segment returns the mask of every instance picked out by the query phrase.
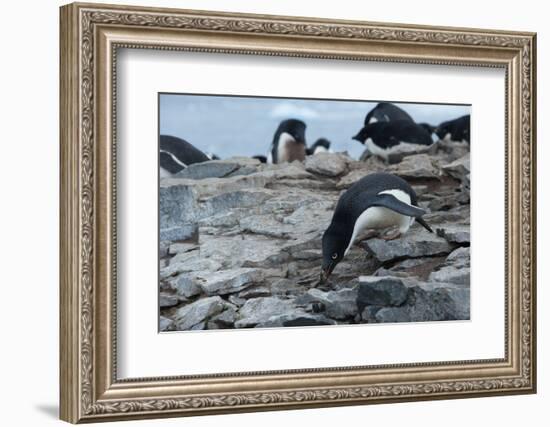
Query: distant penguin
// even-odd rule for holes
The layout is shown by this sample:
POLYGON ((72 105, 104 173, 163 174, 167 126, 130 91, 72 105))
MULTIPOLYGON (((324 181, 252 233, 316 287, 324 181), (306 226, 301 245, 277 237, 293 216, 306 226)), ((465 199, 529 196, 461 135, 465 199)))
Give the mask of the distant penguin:
POLYGON ((365 125, 378 122, 389 122, 393 121, 404 120, 414 122, 414 121, 410 115, 402 109, 398 107, 393 104, 386 102, 381 102, 376 105, 367 115, 364 122, 365 125))
POLYGON ((159 157, 160 169, 160 177, 168 177, 184 169, 190 164, 204 162, 210 160, 206 154, 199 150, 191 144, 184 140, 170 135, 160 135, 160 153, 159 157))
POLYGON ((303 121, 295 119, 287 119, 280 123, 274 135, 273 141, 271 146, 270 159, 272 163, 276 163, 291 162, 295 160, 304 161, 306 154, 306 148, 305 133, 306 125, 303 121))
POLYGON ((306 149, 306 154, 309 155, 313 155, 322 152, 330 152, 330 145, 331 145, 330 141, 325 138, 319 138, 315 143, 306 149))
POLYGON ((397 227, 396 233, 382 238, 390 239, 406 233, 415 219, 428 231, 433 232, 429 225, 421 218, 426 212, 417 206, 417 197, 414 191, 408 183, 398 176, 386 173, 373 173, 362 178, 352 185, 339 199, 330 224, 322 238, 322 246, 323 262, 320 283, 324 283, 330 275, 335 267, 344 257, 350 249, 360 234, 366 230, 378 230, 397 227))
POLYGON ((435 132, 441 140, 462 141, 470 143, 470 115, 465 115, 456 119, 448 121, 442 123, 436 127, 435 132))
POLYGON ((263 155, 255 155, 251 157, 260 161, 260 163, 267 163, 267 157, 263 155))
POLYGON ((352 139, 359 141, 367 147, 369 152, 382 158, 388 161, 391 154, 408 145, 415 145, 424 146, 431 145, 433 142, 431 135, 425 128, 413 122, 405 120, 399 120, 388 122, 377 122, 365 125, 352 139))

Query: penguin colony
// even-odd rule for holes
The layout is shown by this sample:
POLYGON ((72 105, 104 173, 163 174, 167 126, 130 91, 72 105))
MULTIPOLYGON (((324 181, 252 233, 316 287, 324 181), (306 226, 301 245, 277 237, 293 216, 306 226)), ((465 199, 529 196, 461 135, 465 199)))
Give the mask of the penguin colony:
MULTIPOLYGON (((355 243, 375 235, 387 240, 397 238, 405 234, 415 221, 432 233, 431 227, 421 218, 426 212, 417 205, 417 196, 412 188, 404 179, 389 173, 373 173, 361 178, 342 194, 336 205, 331 222, 322 237, 322 263, 319 284, 325 283, 337 265, 346 255, 355 243)), ((433 135, 442 140, 470 142, 470 116, 468 115, 435 126, 427 123, 416 123, 408 113, 391 103, 381 102, 367 114, 361 129, 351 138, 364 145, 370 155, 377 156, 388 163, 391 154, 405 147, 428 147, 434 142, 433 135)), ((280 163, 306 160, 306 156, 330 151, 331 142, 322 137, 309 147, 306 143, 306 124, 301 120, 290 118, 281 122, 277 127, 267 156, 259 155, 253 157, 264 163, 280 163)), ((172 176, 192 164, 218 159, 217 155, 204 153, 185 140, 170 135, 160 135, 159 143, 160 178, 172 176)))

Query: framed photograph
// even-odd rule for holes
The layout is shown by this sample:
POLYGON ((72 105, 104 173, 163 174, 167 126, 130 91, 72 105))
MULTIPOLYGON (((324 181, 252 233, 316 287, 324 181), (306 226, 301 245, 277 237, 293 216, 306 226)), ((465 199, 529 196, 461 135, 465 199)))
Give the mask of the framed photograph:
POLYGON ((60 347, 61 418, 71 423, 529 393, 536 392, 536 331, 535 34, 529 33, 87 4, 73 4, 61 7, 61 280, 60 347))

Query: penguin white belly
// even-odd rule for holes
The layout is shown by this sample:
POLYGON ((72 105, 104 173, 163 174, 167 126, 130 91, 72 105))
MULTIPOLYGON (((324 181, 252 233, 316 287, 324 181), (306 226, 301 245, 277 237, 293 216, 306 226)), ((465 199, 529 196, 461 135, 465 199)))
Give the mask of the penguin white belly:
POLYGON ((377 155, 383 158, 387 158, 388 154, 387 150, 375 144, 371 138, 367 138, 365 142, 365 145, 371 154, 377 155))
MULTIPOLYGON (((392 227, 397 227, 402 235, 407 232, 414 220, 414 218, 404 215, 382 206, 373 206, 366 209, 356 220, 350 242, 345 252, 345 256, 351 248, 357 238, 364 230, 371 229, 384 229, 392 227)), ((402 190, 394 189, 380 192, 379 194, 391 194, 402 202, 410 205, 411 201, 410 196, 402 190)))
POLYGON ((289 153, 291 150, 291 144, 295 144, 295 140, 289 133, 283 132, 280 136, 278 141, 277 148, 277 162, 280 163, 289 161, 289 153))
POLYGON ((313 154, 323 153, 330 152, 326 147, 322 146, 317 146, 315 149, 313 154))

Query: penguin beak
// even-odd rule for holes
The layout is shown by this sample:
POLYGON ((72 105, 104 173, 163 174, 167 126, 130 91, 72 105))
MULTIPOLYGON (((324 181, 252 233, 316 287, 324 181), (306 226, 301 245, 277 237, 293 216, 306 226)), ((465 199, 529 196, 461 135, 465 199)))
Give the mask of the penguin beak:
POLYGON ((361 143, 365 142, 360 138, 360 134, 359 133, 351 137, 351 139, 355 140, 361 143))
POLYGON ((323 265, 320 276, 320 284, 322 284, 326 282, 331 274, 336 265, 336 262, 332 262, 327 265, 323 265))

